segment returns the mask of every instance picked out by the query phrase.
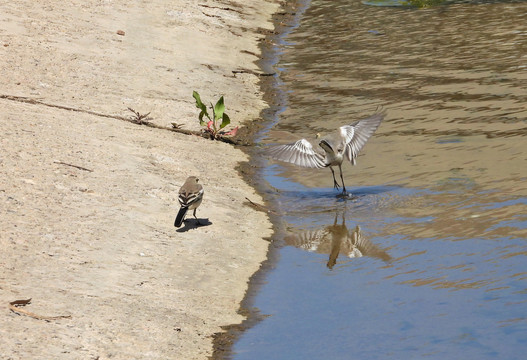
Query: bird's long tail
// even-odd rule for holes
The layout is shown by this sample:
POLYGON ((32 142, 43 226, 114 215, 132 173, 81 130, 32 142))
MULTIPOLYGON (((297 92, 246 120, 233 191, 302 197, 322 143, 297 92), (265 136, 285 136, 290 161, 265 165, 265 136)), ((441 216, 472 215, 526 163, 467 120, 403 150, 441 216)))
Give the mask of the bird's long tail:
POLYGON ((182 206, 179 211, 176 217, 174 224, 175 227, 180 227, 188 210, 188 207, 184 206, 182 206))

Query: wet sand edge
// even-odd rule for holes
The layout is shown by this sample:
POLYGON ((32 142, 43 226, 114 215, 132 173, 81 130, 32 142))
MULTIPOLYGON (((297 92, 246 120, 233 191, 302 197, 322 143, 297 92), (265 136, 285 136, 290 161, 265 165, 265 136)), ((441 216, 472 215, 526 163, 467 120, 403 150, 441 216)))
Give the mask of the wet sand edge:
MULTIPOLYGON (((256 143, 256 147, 252 146, 240 147, 250 158, 251 162, 240 162, 237 167, 238 174, 262 196, 263 201, 259 210, 267 214, 273 224, 273 234, 267 238, 271 243, 268 249, 266 260, 261 263, 260 269, 251 276, 248 288, 238 310, 239 314, 246 318, 240 323, 235 323, 222 327, 222 331, 218 332, 213 335, 214 352, 210 359, 214 360, 229 359, 233 354, 233 346, 243 333, 267 317, 253 306, 254 298, 257 294, 259 289, 264 283, 267 272, 271 270, 278 259, 278 255, 273 246, 274 238, 280 234, 278 207, 273 196, 269 196, 269 186, 261 180, 260 174, 263 168, 264 156, 256 143)), ((278 88, 278 79, 274 67, 279 59, 277 51, 282 38, 298 21, 297 12, 300 5, 299 1, 281 3, 281 8, 273 16, 274 31, 266 32, 266 39, 260 46, 262 54, 261 60, 257 63, 264 73, 273 73, 272 77, 261 77, 260 82, 260 88, 269 107, 262 110, 259 122, 253 122, 244 126, 242 142, 249 143, 254 143, 255 138, 263 129, 276 119, 276 114, 281 110, 285 103, 285 96, 278 88)))

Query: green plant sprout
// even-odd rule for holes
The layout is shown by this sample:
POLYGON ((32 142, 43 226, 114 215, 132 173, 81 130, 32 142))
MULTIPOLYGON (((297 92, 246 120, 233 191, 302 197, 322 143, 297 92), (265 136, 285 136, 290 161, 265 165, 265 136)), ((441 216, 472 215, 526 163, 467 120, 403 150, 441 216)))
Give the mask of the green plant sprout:
POLYGON ((222 95, 214 107, 211 102, 210 108, 212 109, 212 119, 210 116, 205 105, 201 100, 199 93, 193 90, 193 96, 196 101, 196 107, 200 109, 199 120, 201 126, 206 126, 205 132, 209 134, 212 140, 222 136, 234 136, 239 128, 237 127, 227 132, 221 130, 230 124, 230 118, 225 112, 224 99, 222 95), (208 121, 203 120, 205 115, 208 119, 208 121))

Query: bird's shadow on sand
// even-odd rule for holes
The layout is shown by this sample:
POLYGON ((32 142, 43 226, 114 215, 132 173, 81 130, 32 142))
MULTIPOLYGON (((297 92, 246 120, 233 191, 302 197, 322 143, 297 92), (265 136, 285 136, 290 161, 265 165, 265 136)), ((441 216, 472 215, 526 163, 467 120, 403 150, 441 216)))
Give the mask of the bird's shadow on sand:
POLYGON ((195 219, 185 219, 184 222, 184 226, 175 230, 178 232, 185 232, 189 230, 207 226, 212 225, 212 222, 208 219, 204 219, 202 218, 197 220, 195 219))

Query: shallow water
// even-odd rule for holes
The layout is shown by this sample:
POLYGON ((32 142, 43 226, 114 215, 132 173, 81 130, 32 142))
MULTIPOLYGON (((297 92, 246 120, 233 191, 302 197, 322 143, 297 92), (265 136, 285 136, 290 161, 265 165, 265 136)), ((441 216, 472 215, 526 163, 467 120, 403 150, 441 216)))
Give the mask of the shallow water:
POLYGON ((233 359, 343 359, 414 358, 521 359, 527 345, 527 2, 499 2, 441 6, 425 10, 371 6, 355 0, 311 1, 299 24, 283 43, 279 72, 282 83, 279 89, 288 99, 277 123, 264 134, 263 143, 284 143, 326 132, 372 114, 380 105, 388 111, 386 119, 360 155, 357 166, 343 165, 346 186, 354 196, 343 200, 333 188, 330 170, 303 169, 270 161, 263 173, 281 214, 273 246, 278 258, 251 302, 265 318, 243 334, 233 348, 233 359))

